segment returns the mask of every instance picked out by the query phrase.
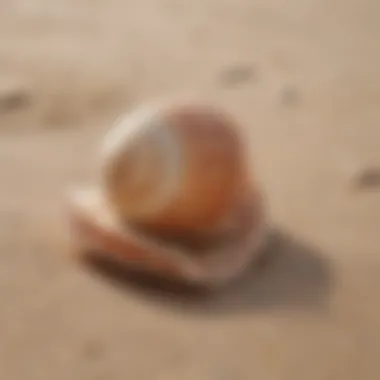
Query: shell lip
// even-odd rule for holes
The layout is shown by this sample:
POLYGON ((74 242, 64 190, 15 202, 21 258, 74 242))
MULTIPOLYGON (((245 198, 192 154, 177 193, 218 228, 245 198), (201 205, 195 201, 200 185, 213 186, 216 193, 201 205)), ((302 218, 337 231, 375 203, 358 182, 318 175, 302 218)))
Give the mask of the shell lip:
POLYGON ((235 233, 230 240, 224 243, 209 246, 205 249, 192 249, 186 244, 179 246, 167 241, 161 241, 134 229, 129 225, 124 225, 112 212, 106 205, 106 201, 99 189, 95 187, 71 188, 67 196, 69 217, 76 241, 81 245, 81 253, 88 253, 94 251, 108 259, 114 260, 124 266, 176 279, 192 285, 213 286, 219 286, 228 282, 239 276, 248 266, 260 256, 269 230, 264 213, 262 197, 253 192, 244 198, 232 221, 237 225, 235 233))

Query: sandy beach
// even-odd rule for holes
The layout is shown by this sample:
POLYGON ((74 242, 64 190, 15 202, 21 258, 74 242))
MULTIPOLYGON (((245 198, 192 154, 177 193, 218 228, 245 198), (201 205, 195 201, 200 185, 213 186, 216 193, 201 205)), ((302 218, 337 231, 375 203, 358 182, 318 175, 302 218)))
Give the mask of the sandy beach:
POLYGON ((127 380, 379 380, 380 374, 380 75, 380 2, 373 0, 213 0, 181 2, 173 0, 80 0, 3 0, 0 5, 0 376, 3 380, 127 380), (96 174, 96 153, 103 134, 120 115, 146 99, 190 92, 215 101, 235 116, 248 133, 252 162, 268 201, 268 211, 273 229, 263 264, 250 270, 228 287, 203 297, 178 291, 138 285, 111 271, 101 271, 81 266, 72 253, 64 211, 65 191, 70 184, 91 181, 96 174))

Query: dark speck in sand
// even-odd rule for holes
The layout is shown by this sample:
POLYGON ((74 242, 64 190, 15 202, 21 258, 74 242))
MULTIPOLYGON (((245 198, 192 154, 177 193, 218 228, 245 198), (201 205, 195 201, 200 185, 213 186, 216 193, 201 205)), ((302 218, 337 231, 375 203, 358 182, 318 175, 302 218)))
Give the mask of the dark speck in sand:
POLYGON ((255 75, 255 71, 254 66, 241 64, 242 65, 234 65, 224 68, 220 74, 219 80, 222 85, 226 87, 232 87, 243 84, 253 79, 255 75))

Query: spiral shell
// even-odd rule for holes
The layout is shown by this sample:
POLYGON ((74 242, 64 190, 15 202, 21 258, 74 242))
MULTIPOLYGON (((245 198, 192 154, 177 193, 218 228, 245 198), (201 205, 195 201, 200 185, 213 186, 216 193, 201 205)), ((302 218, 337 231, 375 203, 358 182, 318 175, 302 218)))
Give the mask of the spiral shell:
POLYGON ((127 115, 106 135, 102 149, 102 183, 103 191, 113 209, 123 220, 156 230, 162 233, 169 232, 173 234, 189 231, 203 231, 214 228, 224 221, 238 202, 247 177, 245 151, 234 121, 221 111, 213 107, 193 102, 171 102, 163 104, 151 104, 127 115))

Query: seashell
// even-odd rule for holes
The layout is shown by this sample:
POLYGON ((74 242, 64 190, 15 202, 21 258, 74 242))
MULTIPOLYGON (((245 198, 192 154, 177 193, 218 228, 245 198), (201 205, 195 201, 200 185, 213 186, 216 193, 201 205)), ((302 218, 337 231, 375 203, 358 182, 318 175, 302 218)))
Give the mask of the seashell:
POLYGON ((213 230, 225 220, 240 200, 241 193, 246 186, 247 176, 245 149, 234 120, 217 108, 189 101, 155 103, 138 109, 125 116, 105 137, 101 155, 101 187, 113 210, 125 223, 132 223, 150 230, 174 236, 189 232, 213 230))
POLYGON ((243 197, 230 215, 226 226, 214 231, 210 238, 203 242, 197 241, 196 243, 189 241, 181 242, 162 238, 158 235, 151 235, 130 225, 120 224, 120 220, 110 207, 106 198, 99 188, 94 187, 75 190, 70 195, 67 210, 75 243, 82 253, 95 253, 118 263, 140 270, 183 281, 193 285, 210 286, 222 285, 238 276, 254 260, 260 257, 261 249, 266 237, 266 225, 264 216, 262 199, 258 193, 252 190, 243 197))

